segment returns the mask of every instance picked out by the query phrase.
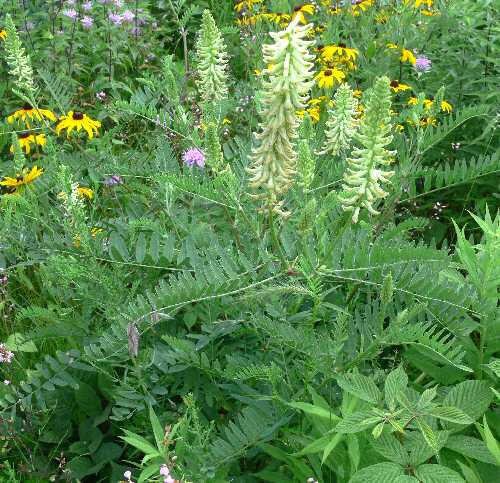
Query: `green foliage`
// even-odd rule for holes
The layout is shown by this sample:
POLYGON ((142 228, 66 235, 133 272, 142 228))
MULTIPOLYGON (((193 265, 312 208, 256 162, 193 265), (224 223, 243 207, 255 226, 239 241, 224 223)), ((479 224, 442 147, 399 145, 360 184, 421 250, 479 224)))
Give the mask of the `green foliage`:
POLYGON ((3 50, 0 137, 0 433, 2 441, 1 482, 73 481, 288 482, 453 482, 488 483, 498 480, 500 461, 498 401, 500 367, 498 166, 497 65, 495 57, 497 7, 489 0, 453 2, 344 2, 337 8, 324 2, 180 0, 65 4, 54 0, 43 2, 1 2, 0 46, 3 50), (192 166, 185 153, 196 146, 206 161, 192 166), (77 121, 96 120, 93 139, 77 121), (412 55, 431 59, 430 70, 412 62, 412 55), (55 128, 63 121, 75 123, 70 133, 55 128), (255 196, 265 198, 264 210, 255 205, 255 196))

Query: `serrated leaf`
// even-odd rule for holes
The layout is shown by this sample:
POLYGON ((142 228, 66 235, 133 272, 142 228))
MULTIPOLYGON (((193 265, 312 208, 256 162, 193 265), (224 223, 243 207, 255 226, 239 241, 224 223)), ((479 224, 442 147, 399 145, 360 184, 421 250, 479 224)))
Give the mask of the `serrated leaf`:
POLYGON ((426 464, 418 467, 415 471, 415 476, 421 481, 427 483, 465 483, 465 480, 455 471, 447 467, 442 466, 437 464, 426 464))
POLYGON ((394 463, 379 463, 362 469, 355 473, 355 474, 349 481, 349 483, 395 483, 400 476, 404 476, 404 472, 403 467, 394 463))
POLYGON ((376 404, 378 403, 381 397, 380 391, 371 378, 360 374, 349 374, 345 375, 339 375, 337 378, 337 382, 342 389, 369 403, 376 404))
POLYGON ((483 415, 493 400, 493 395, 486 381, 469 380, 459 383, 452 388, 443 400, 443 405, 456 407, 468 415, 474 420, 476 420, 483 415))
POLYGON ((333 423, 339 422, 342 419, 330 410, 325 409, 322 407, 308 403, 300 402, 291 402, 287 404, 287 405, 296 409, 300 409, 306 413, 324 419, 333 423))
POLYGON ((487 421, 485 416, 483 416, 484 438, 486 445, 488 449, 495 459, 498 465, 500 465, 500 446, 496 439, 489 428, 487 421))
POLYGON ((373 411, 367 410, 361 410, 363 411, 358 411, 351 414, 342 419, 337 425, 335 429, 338 433, 347 434, 360 432, 373 426, 378 423, 382 421, 382 417, 374 414, 373 411))
POLYGON ((473 437, 461 435, 454 435, 449 437, 445 445, 445 447, 463 455, 467 457, 472 458, 485 463, 492 464, 496 464, 495 459, 489 451, 485 443, 479 439, 473 437))
POLYGON ((397 394, 405 390, 407 386, 408 382, 408 378, 402 366, 400 366, 389 373, 386 379, 384 387, 385 399, 387 405, 391 410, 395 410, 395 404, 397 400, 397 394))
POLYGON ((440 407, 436 407, 430 410, 429 414, 442 420, 465 425, 471 424, 475 421, 464 412, 456 407, 446 406, 442 406, 440 407))

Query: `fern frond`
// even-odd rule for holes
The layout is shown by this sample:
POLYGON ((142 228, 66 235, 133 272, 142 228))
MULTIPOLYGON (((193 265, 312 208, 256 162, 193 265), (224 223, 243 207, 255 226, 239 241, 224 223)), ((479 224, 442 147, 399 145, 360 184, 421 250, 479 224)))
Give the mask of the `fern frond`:
POLYGON ((71 107, 71 102, 73 95, 71 88, 72 84, 71 79, 65 78, 40 67, 37 72, 44 83, 49 93, 52 100, 57 106, 60 112, 67 112, 71 107))

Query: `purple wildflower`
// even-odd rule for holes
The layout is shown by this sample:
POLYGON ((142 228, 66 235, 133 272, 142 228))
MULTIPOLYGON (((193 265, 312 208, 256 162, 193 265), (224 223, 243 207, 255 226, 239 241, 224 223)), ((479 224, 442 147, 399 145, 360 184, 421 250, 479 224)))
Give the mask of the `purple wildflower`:
POLYGON ((121 8, 123 5, 123 0, 113 0, 114 5, 119 8, 121 8))
POLYGON ((63 13, 65 16, 73 20, 77 19, 78 13, 75 9, 68 9, 63 12, 63 13))
POLYGON ((14 356, 14 353, 7 349, 3 343, 1 343, 0 346, 0 363, 6 362, 6 363, 10 364, 14 356))
POLYGON ((82 26, 87 29, 90 29, 93 25, 94 20, 93 19, 92 17, 85 15, 81 20, 82 26))
POLYGON ((113 12, 110 12, 108 16, 109 20, 115 25, 118 26, 122 24, 123 19, 121 15, 113 12))
POLYGON ((66 0, 66 3, 71 6, 74 6, 76 2, 76 0, 66 0))
POLYGON ((92 9, 92 5, 93 6, 91 1, 87 1, 82 4, 82 9, 86 11, 90 11, 92 9))
POLYGON ((117 175, 113 175, 105 179, 103 183, 107 186, 113 186, 118 185, 123 183, 123 180, 121 176, 117 175))
POLYGON ((432 61, 424 55, 416 56, 415 69, 418 72, 427 72, 431 70, 432 66, 432 61))
POLYGON ((0 273, 0 285, 6 285, 8 282, 8 276, 6 274, 2 275, 0 273))
POLYGON ((101 102, 105 100, 107 95, 106 94, 104 91, 99 91, 101 92, 96 93, 96 98, 101 102))
POLYGON ((134 19, 135 18, 135 14, 130 10, 126 9, 122 14, 123 21, 131 23, 134 19))
POLYGON ((205 156, 203 152, 197 148, 190 148, 184 152, 182 158, 185 165, 191 168, 195 165, 202 169, 205 165, 205 156))

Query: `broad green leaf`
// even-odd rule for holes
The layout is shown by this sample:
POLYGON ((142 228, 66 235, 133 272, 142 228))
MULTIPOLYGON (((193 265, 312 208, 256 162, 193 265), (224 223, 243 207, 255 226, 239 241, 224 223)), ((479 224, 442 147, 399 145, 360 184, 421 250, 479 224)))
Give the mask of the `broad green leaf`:
POLYGON ((370 377, 359 374, 347 374, 337 376, 337 382, 342 389, 364 401, 374 404, 378 403, 381 397, 380 391, 374 382, 370 377))
POLYGON ((349 483, 395 483, 399 477, 404 476, 404 470, 402 466, 392 463, 386 462, 388 463, 381 463, 366 467, 358 471, 349 481, 349 483))
POLYGON ((471 417, 461 410, 455 407, 445 406, 437 407, 430 410, 429 414, 440 419, 454 423, 468 425, 474 422, 471 417))
POLYGON ((479 439, 473 437, 462 435, 454 435, 449 437, 445 445, 445 447, 468 457, 485 463, 496 464, 495 459, 489 451, 487 445, 479 439))
POLYGON ((480 477, 476 475, 476 474, 473 469, 472 469, 461 462, 461 461, 457 460, 457 464, 459 465, 467 483, 484 483, 480 477))
POLYGON ((402 366, 400 366, 389 373, 386 379, 384 388, 385 396, 385 400, 388 407, 392 410, 396 409, 395 408, 398 393, 405 390, 407 386, 408 382, 408 378, 402 366))
POLYGON ((457 407, 468 415, 474 420, 476 420, 483 415, 493 400, 493 395, 488 385, 485 381, 469 380, 458 384, 453 387, 446 396, 443 401, 443 405, 457 407))
POLYGON ((327 434, 312 442, 294 455, 296 456, 300 456, 308 454, 314 454, 323 451, 328 445, 331 440, 335 436, 339 436, 332 433, 327 434))
POLYGON ((418 465, 426 462, 436 454, 436 448, 439 452, 447 441, 449 435, 449 431, 432 431, 435 439, 435 448, 431 448, 431 447, 424 436, 420 431, 414 431, 408 432, 405 433, 404 446, 405 450, 407 450, 409 455, 409 463, 413 466, 418 466, 418 465))
POLYGON ((465 480, 461 477, 459 473, 447 467, 442 466, 437 464, 425 464, 418 467, 415 471, 415 476, 421 481, 427 483, 465 483, 465 480))
POLYGON ((336 447, 345 437, 344 435, 340 434, 335 434, 330 440, 324 449, 321 462, 323 465, 331 453, 336 447))
POLYGON ((78 406, 82 412, 86 415, 90 417, 94 417, 102 413, 102 408, 100 399, 94 389, 89 385, 80 381, 79 387, 75 392, 75 399, 78 406))
POLYGON ((429 446, 433 451, 436 455, 439 451, 439 448, 437 436, 433 429, 427 424, 423 418, 418 418, 416 421, 417 425, 421 432, 425 440, 429 446))
POLYGON ((338 433, 344 433, 344 434, 361 432, 362 431, 369 428, 382 421, 382 417, 374 414, 373 411, 367 410, 363 410, 352 413, 340 421, 337 425, 335 429, 338 433))
POLYGON ((383 458, 390 460, 390 461, 404 466, 409 463, 409 458, 407 452, 397 437, 395 433, 389 433, 385 432, 378 439, 370 441, 370 443, 374 450, 378 452, 383 458))

